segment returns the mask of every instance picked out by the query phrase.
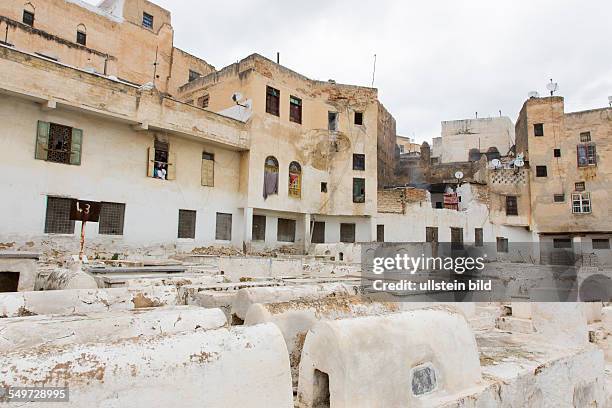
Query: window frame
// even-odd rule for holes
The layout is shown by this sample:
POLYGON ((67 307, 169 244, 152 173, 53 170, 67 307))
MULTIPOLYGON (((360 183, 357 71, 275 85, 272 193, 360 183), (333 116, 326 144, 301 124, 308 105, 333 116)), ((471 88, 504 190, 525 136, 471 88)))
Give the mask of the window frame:
POLYGON ((579 136, 580 140, 580 143, 589 143, 592 141, 591 132, 589 131, 585 132, 581 132, 579 136))
POLYGON ((197 107, 204 109, 206 109, 209 107, 210 99, 210 94, 208 93, 197 98, 197 107))
POLYGON ((513 196, 509 195, 507 196, 506 197, 506 216, 518 216, 518 200, 517 196, 513 196))
POLYGON ((77 30, 76 43, 83 46, 87 46, 87 33, 83 31, 79 30, 77 30))
POLYGON ((356 224, 354 223, 340 223, 340 242, 343 243, 355 243, 356 241, 356 224), (347 235, 348 233, 349 237, 347 239, 347 235))
POLYGON ((312 222, 311 233, 311 243, 320 244, 326 243, 325 242, 325 233, 326 223, 323 221, 314 221, 312 222))
POLYGON ((561 149, 559 148, 554 148, 553 151, 553 157, 557 158, 561 157, 561 149))
POLYGON ((483 236, 484 238, 484 233, 483 228, 475 228, 474 233, 474 238, 475 236, 474 242, 474 246, 477 247, 483 247, 484 245, 484 241, 483 236))
POLYGON ((302 99, 292 95, 290 95, 289 102, 290 100, 289 107, 289 120, 294 123, 298 124, 302 124, 303 103, 302 99))
POLYGON ((572 193, 571 197, 572 201, 572 214, 592 214, 592 202, 590 192, 583 191, 585 192, 578 192, 572 193))
POLYGON ((252 232, 252 240, 259 242, 265 242, 266 231, 267 217, 264 215, 254 214, 251 228, 252 232), (258 220, 258 222, 255 221, 258 220))
POLYGON ((553 197, 553 202, 556 203, 564 203, 565 201, 565 194, 554 194, 553 197), (561 198, 559 201, 558 198, 561 198))
POLYGON ((359 126, 363 126, 364 121, 364 113, 361 111, 355 111, 354 114, 354 125, 359 126), (358 119, 359 117, 359 121, 358 119))
POLYGON ((25 9, 23 10, 22 19, 22 23, 28 26, 33 28, 34 27, 35 19, 35 12, 33 12, 25 9), (32 23, 26 21, 26 16, 28 16, 28 21, 31 17, 31 22, 32 23))
POLYGON ((288 172, 288 196, 295 198, 301 198, 302 184, 302 168, 300 164, 296 161, 292 161, 289 165, 288 172))
POLYGON ((277 242, 294 243, 296 240, 296 227, 297 223, 295 219, 281 218, 277 218, 277 242), (281 229, 286 227, 287 229, 281 233, 281 229), (288 236, 292 233, 292 237, 288 236), (283 224, 285 227, 281 227, 283 224))
POLYGON ((126 205, 125 203, 105 202, 101 202, 100 213, 98 224, 98 235, 124 236, 125 220, 125 213, 126 205), (108 214, 109 206, 115 206, 120 209, 120 214, 108 214), (112 218, 116 216, 119 221, 120 219, 120 228, 116 225, 111 225, 115 220, 112 218), (106 217, 109 217, 108 225, 104 225, 106 217))
POLYGON ((266 113, 279 117, 280 117, 280 105, 281 91, 268 85, 266 87, 266 113))
POLYGON ((178 224, 177 239, 195 239, 196 234, 197 216, 197 210, 179 209, 178 220, 178 224), (188 226, 184 224, 189 223, 188 226))
POLYGON ((215 236, 215 241, 222 241, 226 242, 232 240, 233 216, 233 214, 229 213, 216 212, 215 236), (222 222, 228 221, 226 220, 229 219, 229 235, 225 239, 226 235, 222 233, 226 232, 220 229, 222 222))
POLYGON ((533 126, 534 133, 534 137, 543 137, 544 135, 544 124, 542 123, 534 123, 533 126))
POLYGON ((610 245, 610 239, 608 238, 592 238, 592 249, 595 250, 608 250, 611 248, 610 245), (597 246, 596 244, 597 241, 597 246))
POLYGON ((359 178, 355 177, 357 178, 353 178, 353 188, 352 192, 353 198, 353 203, 356 203, 361 204, 365 203, 366 195, 366 179, 364 178, 359 178), (355 189, 359 186, 357 185, 362 185, 363 189, 363 194, 355 194, 355 189))
POLYGON ((576 149, 577 159, 577 167, 586 167, 597 166, 597 155, 596 144, 591 142, 586 143, 582 143, 578 144, 576 149), (581 150, 585 154, 581 155, 581 150))
POLYGON ((70 213, 73 199, 65 197, 51 196, 47 196, 45 215, 44 234, 65 235, 74 235, 75 227, 75 221, 70 219, 70 213), (50 204, 54 201, 59 204, 61 202, 63 206, 68 208, 59 209, 65 212, 62 217, 64 216, 68 219, 55 220, 51 219, 50 211, 54 208, 50 204), (60 223, 65 225, 61 225, 59 226, 66 229, 61 230, 51 230, 51 227, 57 227, 60 223))
POLYGON ((536 165, 536 177, 539 178, 544 178, 548 177, 547 170, 547 166, 545 165, 536 165), (543 170, 543 172, 540 171, 543 170))
POLYGON ((509 242, 508 238, 504 237, 496 237, 496 252, 499 253, 508 253, 509 251, 509 242))
POLYGON ((147 28, 145 29, 153 30, 154 28, 154 16, 148 13, 143 11, 142 20, 142 27, 147 28))
POLYGON ((339 113, 335 111, 328 111, 328 131, 333 132, 337 132, 339 128, 339 113))
POLYGON ((353 170, 358 171, 365 171, 365 154, 353 153, 353 170))

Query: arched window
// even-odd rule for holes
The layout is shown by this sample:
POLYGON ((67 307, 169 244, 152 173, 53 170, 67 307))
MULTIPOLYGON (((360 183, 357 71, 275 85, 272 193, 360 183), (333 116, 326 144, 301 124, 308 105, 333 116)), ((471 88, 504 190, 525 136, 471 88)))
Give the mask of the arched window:
POLYGON ((289 166, 289 196, 300 198, 301 196, 301 167, 299 163, 292 161, 289 166))
POLYGON ((279 167, 278 160, 272 156, 268 156, 265 161, 264 172, 264 181, 263 196, 266 200, 268 196, 274 194, 278 194, 278 185, 279 167))
POLYGON ((77 33, 76 42, 81 45, 86 46, 87 40, 87 31, 85 25, 81 24, 79 24, 77 28, 77 33))
POLYGON ((25 3, 23 13, 23 20, 22 18, 23 23, 27 25, 32 27, 34 26, 35 14, 35 9, 31 2, 27 2, 29 3, 25 3))

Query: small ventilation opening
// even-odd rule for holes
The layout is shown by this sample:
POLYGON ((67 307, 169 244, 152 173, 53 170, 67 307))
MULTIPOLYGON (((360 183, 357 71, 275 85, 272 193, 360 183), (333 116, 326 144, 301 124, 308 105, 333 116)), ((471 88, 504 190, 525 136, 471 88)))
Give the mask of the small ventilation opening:
POLYGON ((19 279, 20 273, 18 272, 0 272, 0 292, 17 292, 18 290, 19 279))
POLYGON ((329 375, 317 369, 315 369, 314 373, 313 396, 313 408, 330 408, 330 403, 329 375))
POLYGON ((339 261, 343 261, 344 259, 344 255, 341 251, 338 255, 338 257, 339 261))

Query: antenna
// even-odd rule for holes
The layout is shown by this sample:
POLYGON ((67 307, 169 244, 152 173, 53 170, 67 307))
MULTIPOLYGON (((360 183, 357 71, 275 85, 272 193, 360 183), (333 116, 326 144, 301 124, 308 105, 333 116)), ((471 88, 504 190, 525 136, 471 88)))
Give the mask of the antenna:
POLYGON ((554 82, 553 83, 553 79, 550 79, 550 83, 548 84, 547 84, 546 88, 550 91, 550 95, 553 96, 554 94, 558 89, 558 83, 554 82))
POLYGON ((375 78, 376 68, 377 56, 378 55, 374 54, 373 72, 372 81, 372 89, 374 86, 375 78))
POLYGON ((276 60, 277 64, 281 65, 280 64, 280 52, 277 52, 277 62, 276 60))

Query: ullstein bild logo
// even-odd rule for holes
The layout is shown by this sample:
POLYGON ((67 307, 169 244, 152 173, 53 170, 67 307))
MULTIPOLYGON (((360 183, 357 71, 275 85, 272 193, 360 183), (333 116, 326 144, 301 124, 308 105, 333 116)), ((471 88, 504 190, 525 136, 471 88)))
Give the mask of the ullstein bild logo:
POLYGON ((486 254, 481 257, 455 257, 427 257, 423 254, 419 257, 412 257, 406 254, 397 254, 393 257, 374 257, 372 272, 379 275, 387 271, 404 271, 413 274, 419 271, 428 270, 439 270, 452 271, 458 274, 462 274, 469 270, 476 270, 480 271, 484 270, 486 254))

